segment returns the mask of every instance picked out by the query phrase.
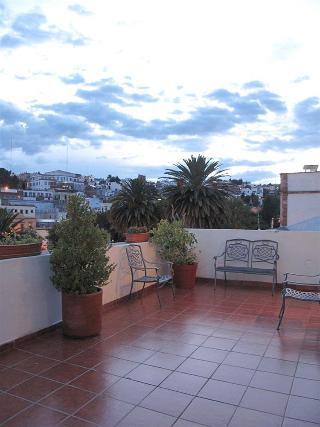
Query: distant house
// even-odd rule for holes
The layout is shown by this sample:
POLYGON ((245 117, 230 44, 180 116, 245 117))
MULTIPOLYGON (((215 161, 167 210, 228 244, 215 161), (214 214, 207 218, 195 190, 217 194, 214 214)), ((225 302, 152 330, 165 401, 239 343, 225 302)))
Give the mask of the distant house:
POLYGON ((52 190, 56 188, 62 188, 67 187, 72 190, 77 191, 84 191, 84 178, 79 174, 58 170, 54 171, 50 171, 43 174, 39 173, 30 174, 29 178, 27 182, 27 189, 32 190, 45 191, 52 190))
POLYGON ((20 221, 15 230, 29 229, 28 228, 36 229, 36 210, 34 205, 30 204, 26 205, 19 203, 19 201, 12 201, 5 205, 0 202, 0 208, 4 209, 12 213, 17 214, 16 219, 20 221))
POLYGON ((311 172, 283 173, 281 175, 280 196, 280 222, 281 226, 287 226, 290 230, 290 226, 304 222, 320 216, 320 172, 314 171, 317 168, 313 168, 311 172))

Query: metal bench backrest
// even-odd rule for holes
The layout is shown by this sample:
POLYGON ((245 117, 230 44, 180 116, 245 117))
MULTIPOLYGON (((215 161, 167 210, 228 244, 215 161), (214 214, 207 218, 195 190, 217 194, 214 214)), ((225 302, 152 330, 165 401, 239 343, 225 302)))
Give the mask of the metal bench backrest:
POLYGON ((129 266, 131 270, 134 269, 145 269, 146 267, 142 252, 140 245, 130 244, 130 245, 126 247, 126 250, 128 261, 129 266))
POLYGON ((225 250, 224 261, 225 265, 236 265, 234 264, 240 265, 244 267, 249 267, 250 257, 250 249, 251 241, 244 239, 232 239, 226 241, 225 250))
POLYGON ((251 265, 251 267, 255 267, 255 264, 260 263, 274 264, 275 261, 279 258, 278 253, 278 242, 270 240, 257 240, 252 242, 251 265))
POLYGON ((278 242, 270 240, 258 240, 252 241, 245 239, 232 239, 226 241, 225 249, 224 262, 225 266, 240 266, 250 268, 259 267, 259 263, 263 263, 272 264, 279 258, 278 253, 278 242))

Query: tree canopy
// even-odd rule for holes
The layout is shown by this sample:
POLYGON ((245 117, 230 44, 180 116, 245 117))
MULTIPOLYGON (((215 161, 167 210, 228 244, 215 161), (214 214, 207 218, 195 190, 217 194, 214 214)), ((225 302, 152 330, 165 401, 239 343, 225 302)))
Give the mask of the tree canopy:
POLYGON ((164 188, 164 194, 168 199, 169 213, 171 217, 182 221, 186 226, 194 228, 216 228, 221 226, 225 222, 226 212, 226 201, 228 197, 227 186, 227 182, 222 180, 225 171, 221 169, 219 162, 201 155, 197 157, 192 156, 188 159, 184 159, 182 163, 175 164, 175 169, 166 169, 164 178, 168 179, 172 183, 164 188))

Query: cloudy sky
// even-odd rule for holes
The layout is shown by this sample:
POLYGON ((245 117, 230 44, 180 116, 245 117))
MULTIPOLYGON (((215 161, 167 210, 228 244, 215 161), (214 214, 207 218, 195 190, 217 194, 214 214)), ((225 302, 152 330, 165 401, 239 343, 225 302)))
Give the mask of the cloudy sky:
POLYGON ((131 178, 142 172, 152 179, 161 176, 165 168, 191 155, 200 153, 219 160, 232 177, 241 177, 256 182, 279 182, 279 172, 301 171, 304 164, 320 163, 320 66, 319 51, 320 29, 320 0, 98 0, 0 0, 0 165, 18 172, 66 169, 67 151, 69 160, 68 170, 102 177, 109 173, 131 178))

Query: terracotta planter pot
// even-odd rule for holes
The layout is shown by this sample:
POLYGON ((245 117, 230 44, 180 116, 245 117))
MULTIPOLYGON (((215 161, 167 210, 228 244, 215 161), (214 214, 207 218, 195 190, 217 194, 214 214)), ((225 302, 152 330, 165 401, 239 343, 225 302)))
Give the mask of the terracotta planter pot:
POLYGON ((34 256, 39 255, 41 252, 41 247, 42 243, 38 243, 29 244, 13 245, 0 245, 0 259, 5 259, 21 257, 34 256))
POLYGON ((175 264, 173 265, 174 275, 174 281, 175 285, 179 288, 190 289, 194 287, 195 286, 196 278, 197 263, 193 263, 195 264, 175 264))
POLYGON ((126 242, 129 243, 136 243, 147 242, 149 239, 149 233, 147 232, 143 233, 127 233, 126 236, 126 242))
POLYGON ((102 291, 100 288, 98 292, 90 294, 82 294, 82 295, 62 293, 62 307, 63 329, 64 336, 75 337, 81 338, 99 335, 101 331, 102 313, 102 291))

